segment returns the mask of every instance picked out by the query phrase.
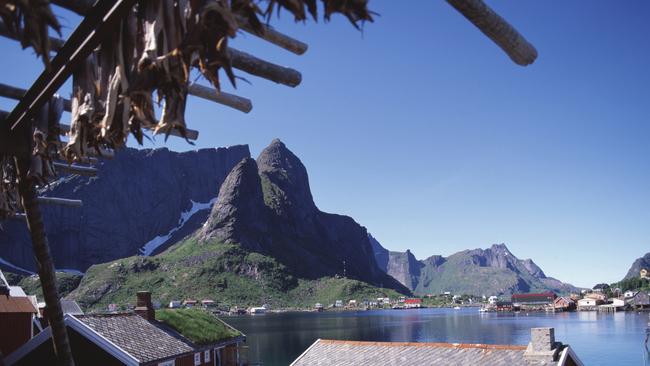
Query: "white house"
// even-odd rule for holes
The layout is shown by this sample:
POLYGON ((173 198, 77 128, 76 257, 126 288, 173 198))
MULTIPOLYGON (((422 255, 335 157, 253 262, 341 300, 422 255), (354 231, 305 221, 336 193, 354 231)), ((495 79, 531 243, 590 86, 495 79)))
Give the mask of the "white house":
POLYGON ((584 298, 579 300, 578 300, 577 304, 578 310, 585 310, 592 309, 596 308, 597 305, 603 302, 596 299, 590 298, 584 298))
POLYGON ((631 298, 635 296, 636 292, 631 290, 629 290, 625 292, 624 295, 625 298, 631 298))
POLYGON ((490 296, 488 299, 488 303, 491 305, 495 305, 497 303, 498 299, 498 297, 496 296, 490 296))
POLYGON ((169 304, 169 308, 175 309, 176 308, 180 308, 181 306, 181 301, 175 300, 171 300, 169 304))
POLYGON ((341 300, 336 300, 334 306, 337 307, 343 307, 343 301, 341 300))

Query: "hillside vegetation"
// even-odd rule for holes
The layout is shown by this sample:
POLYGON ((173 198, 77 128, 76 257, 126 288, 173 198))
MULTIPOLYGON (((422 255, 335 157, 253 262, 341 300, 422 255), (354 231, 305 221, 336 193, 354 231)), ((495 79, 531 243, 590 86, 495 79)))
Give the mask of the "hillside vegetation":
POLYGON ((242 249, 239 245, 214 242, 199 243, 196 239, 189 239, 173 246, 159 255, 151 257, 134 256, 90 267, 77 289, 68 296, 87 310, 105 310, 110 303, 125 307, 134 303, 136 291, 151 290, 153 300, 165 304, 172 300, 195 299, 213 299, 221 308, 257 306, 268 304, 275 308, 311 308, 317 302, 329 304, 338 299, 367 299, 387 296, 392 297, 400 296, 395 290, 377 288, 362 282, 350 279, 326 277, 316 280, 299 279, 290 274, 286 267, 269 257, 242 249))

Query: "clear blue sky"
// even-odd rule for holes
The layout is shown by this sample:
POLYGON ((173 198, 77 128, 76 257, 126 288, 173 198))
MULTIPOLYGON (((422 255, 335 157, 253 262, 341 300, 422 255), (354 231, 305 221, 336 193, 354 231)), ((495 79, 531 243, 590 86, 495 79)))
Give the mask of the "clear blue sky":
MULTIPOLYGON (((275 137, 279 137, 302 159, 309 171, 314 198, 321 210, 351 215, 391 250, 410 250, 419 258, 504 242, 518 258, 532 258, 550 275, 583 287, 621 279, 634 259, 650 251, 650 28, 650 2, 645 0, 615 1, 488 1, 491 5, 522 32, 539 49, 539 59, 526 69, 515 65, 497 47, 443 1, 410 1, 370 0, 370 8, 382 14, 360 34, 340 16, 329 23, 294 24, 286 14, 274 23, 279 29, 309 43, 309 52, 299 57, 242 33, 232 44, 276 63, 294 67, 303 73, 303 84, 293 89, 248 76, 253 85, 240 83, 237 93, 254 100, 254 110, 248 115, 194 98, 188 104, 187 123, 201 132, 196 148, 178 139, 154 145, 179 150, 248 143, 255 156, 275 137)), ((16 43, 0 39, 2 81, 27 87, 41 69, 29 51, 20 51, 16 43)), ((79 18, 60 11, 69 30, 75 26, 79 18)), ((11 103, 0 99, 0 107, 8 109, 11 103)))

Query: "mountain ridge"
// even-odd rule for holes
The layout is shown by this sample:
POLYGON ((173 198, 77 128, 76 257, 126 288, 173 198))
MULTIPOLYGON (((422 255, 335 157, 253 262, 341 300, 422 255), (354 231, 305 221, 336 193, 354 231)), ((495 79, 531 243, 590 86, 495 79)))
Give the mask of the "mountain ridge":
POLYGON ((403 252, 395 252, 387 250, 372 236, 374 254, 380 268, 397 279, 415 293, 419 295, 432 294, 449 291, 455 293, 462 293, 474 295, 494 295, 509 294, 517 292, 553 291, 559 293, 577 292, 578 288, 548 276, 530 259, 520 259, 513 255, 505 244, 495 244, 486 249, 469 249, 457 252, 447 257, 436 255, 430 256, 423 260, 417 260, 409 251, 403 252))

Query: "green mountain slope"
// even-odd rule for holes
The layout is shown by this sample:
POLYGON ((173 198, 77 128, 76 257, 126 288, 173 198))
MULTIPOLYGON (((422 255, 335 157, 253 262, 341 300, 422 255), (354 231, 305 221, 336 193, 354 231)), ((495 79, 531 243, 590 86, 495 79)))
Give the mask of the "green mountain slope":
POLYGON ((317 302, 329 304, 338 299, 368 299, 386 296, 393 297, 400 296, 396 291, 389 289, 380 289, 363 282, 350 279, 325 277, 317 280, 306 280, 297 278, 290 274, 286 267, 269 257, 244 249, 240 245, 219 243, 215 241, 200 243, 192 238, 173 246, 159 255, 151 257, 136 256, 90 267, 77 289, 67 297, 77 301, 84 308, 90 310, 105 310, 108 304, 114 303, 123 306, 133 303, 137 290, 152 290, 152 299, 165 304, 172 300, 195 299, 213 299, 221 307, 239 306, 244 307, 268 304, 275 308, 310 308, 317 302))

